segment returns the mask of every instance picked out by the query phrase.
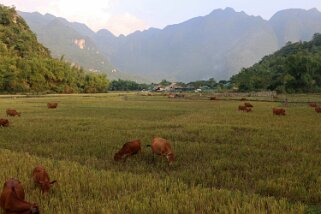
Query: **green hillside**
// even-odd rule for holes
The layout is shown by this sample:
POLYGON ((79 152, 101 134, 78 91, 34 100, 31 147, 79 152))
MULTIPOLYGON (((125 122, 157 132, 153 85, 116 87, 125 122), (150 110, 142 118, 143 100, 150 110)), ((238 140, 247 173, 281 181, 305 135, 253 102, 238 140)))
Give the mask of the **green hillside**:
POLYGON ((287 43, 287 45, 273 54, 265 57, 258 63, 248 68, 244 68, 239 74, 235 75, 231 78, 232 83, 238 85, 240 91, 275 90, 279 92, 297 93, 306 92, 321 92, 321 34, 315 34, 312 40, 308 42, 287 43))
POLYGON ((38 43, 35 35, 30 29, 24 20, 16 13, 15 8, 12 8, 0 5, 0 92, 4 93, 27 92, 54 92, 58 93, 67 92, 101 92, 107 90, 108 82, 105 76, 86 72, 81 68, 72 65, 61 60, 57 60, 52 58, 48 49, 42 45, 38 43))

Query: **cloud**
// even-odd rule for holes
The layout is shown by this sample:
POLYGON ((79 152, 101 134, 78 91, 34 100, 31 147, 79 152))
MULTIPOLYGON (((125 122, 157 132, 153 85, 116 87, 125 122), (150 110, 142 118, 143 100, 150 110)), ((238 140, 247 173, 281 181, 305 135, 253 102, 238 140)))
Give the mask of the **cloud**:
POLYGON ((65 18, 69 21, 79 22, 85 24, 95 31, 101 29, 106 28, 115 34, 115 35, 124 34, 126 35, 137 30, 141 30, 145 29, 149 27, 145 22, 127 12, 122 11, 121 15, 112 15, 113 7, 120 4, 120 0, 80 0, 28 0, 28 4, 25 3, 25 0, 2 0, 1 4, 9 6, 16 5, 16 9, 21 11, 28 12, 34 12, 36 11, 42 13, 42 14, 49 13, 56 16, 65 18))
POLYGON ((57 0, 51 2, 47 10, 47 12, 51 13, 55 15, 59 15, 62 16, 70 21, 75 21, 87 24, 90 27, 94 30, 97 30, 103 28, 109 19, 111 15, 108 11, 111 6, 111 0, 93 0, 89 1, 67 0, 69 1, 63 0, 57 0))
POLYGON ((17 10, 28 12, 32 12, 36 11, 44 14, 47 13, 53 14, 53 15, 65 18, 70 21, 74 21, 81 22, 86 24, 95 30, 97 30, 105 26, 111 15, 109 11, 113 3, 115 3, 119 0, 92 0, 88 1, 82 0, 83 1, 75 0, 28 0, 28 3, 26 4, 25 0, 2 0, 2 4, 9 5, 7 6, 15 5, 17 10))
POLYGON ((132 15, 128 13, 123 14, 114 16, 111 16, 106 25, 106 28, 116 35, 118 35, 122 34, 127 35, 135 31, 140 30, 144 30, 150 27, 147 23, 132 15))

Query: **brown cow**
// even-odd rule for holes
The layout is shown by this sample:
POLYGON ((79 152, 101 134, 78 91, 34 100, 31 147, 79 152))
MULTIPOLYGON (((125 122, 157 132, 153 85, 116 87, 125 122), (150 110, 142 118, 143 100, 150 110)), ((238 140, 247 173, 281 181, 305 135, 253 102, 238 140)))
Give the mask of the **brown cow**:
POLYGON ((50 180, 49 176, 47 172, 43 166, 39 165, 40 166, 35 167, 34 171, 33 169, 33 174, 32 174, 35 184, 40 186, 42 192, 44 193, 48 193, 52 185, 58 181, 55 180, 50 182, 50 180))
POLYGON ((315 107, 315 111, 318 113, 321 113, 321 107, 315 107))
POLYGON ((248 99, 244 98, 241 98, 240 101, 246 101, 248 99))
POLYGON ((7 127, 9 126, 9 121, 6 119, 0 119, 0 126, 7 127))
POLYGON ((58 104, 59 103, 47 103, 47 107, 51 109, 56 108, 57 108, 58 104))
POLYGON ((210 97, 210 100, 217 100, 217 98, 215 97, 210 97))
POLYGON ((309 103, 309 106, 314 108, 318 107, 316 103, 314 101, 313 103, 309 103))
POLYGON ((174 159, 174 155, 172 151, 171 147, 168 141, 165 139, 158 137, 154 137, 154 138, 152 141, 151 148, 153 153, 162 156, 160 157, 166 156, 167 159, 170 165, 173 163, 174 159))
POLYGON ((15 109, 6 109, 6 112, 7 116, 17 116, 17 114, 20 118, 21 114, 21 113, 16 111, 15 109))
POLYGON ((247 107, 245 106, 239 105, 238 110, 241 111, 245 111, 247 107))
POLYGON ((250 108, 245 106, 239 105, 238 110, 241 111, 246 112, 250 112, 253 110, 250 108))
POLYGON ((273 115, 285 115, 285 109, 281 108, 275 108, 271 109, 273 110, 273 115))
POLYGON ((39 214, 39 209, 37 205, 29 202, 25 201, 25 195, 23 187, 19 181, 13 178, 8 180, 4 183, 3 190, 0 197, 0 204, 1 208, 5 211, 6 214, 39 214))
POLYGON ((253 105, 247 102, 246 103, 245 101, 244 106, 252 108, 253 106, 253 105))
POLYGON ((140 140, 135 140, 128 142, 124 144, 122 148, 116 153, 115 152, 114 159, 116 161, 121 161, 119 160, 124 159, 125 162, 127 158, 127 157, 131 156, 135 154, 136 154, 141 151, 141 144, 140 140))

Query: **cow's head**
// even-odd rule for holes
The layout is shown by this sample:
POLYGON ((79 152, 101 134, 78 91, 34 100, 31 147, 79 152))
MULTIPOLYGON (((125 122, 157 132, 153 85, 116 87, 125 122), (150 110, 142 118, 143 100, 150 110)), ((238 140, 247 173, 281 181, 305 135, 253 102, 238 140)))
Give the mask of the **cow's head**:
POLYGON ((120 161, 122 159, 122 155, 118 152, 114 155, 114 161, 120 161))
POLYGON ((50 182, 48 181, 40 181, 39 183, 41 187, 41 189, 43 193, 48 193, 53 184, 57 182, 56 180, 50 182))

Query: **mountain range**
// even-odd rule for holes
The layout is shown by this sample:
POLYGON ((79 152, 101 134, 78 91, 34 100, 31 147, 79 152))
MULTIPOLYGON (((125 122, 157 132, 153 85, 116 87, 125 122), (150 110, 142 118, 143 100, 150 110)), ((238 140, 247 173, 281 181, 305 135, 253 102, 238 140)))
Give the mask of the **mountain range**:
POLYGON ((321 13, 316 9, 307 10, 299 9, 290 9, 279 11, 269 21, 257 16, 250 16, 243 12, 237 12, 230 8, 215 10, 206 16, 196 17, 179 24, 170 25, 162 29, 151 28, 147 30, 135 32, 127 36, 121 35, 117 37, 105 29, 94 32, 82 23, 69 22, 65 19, 46 14, 19 12, 37 35, 40 41, 50 49, 54 55, 59 56, 64 55, 67 59, 79 64, 88 69, 107 72, 108 75, 123 74, 122 79, 129 79, 126 73, 134 79, 139 79, 139 76, 151 81, 158 81, 163 79, 186 82, 201 79, 215 78, 216 80, 227 79, 238 72, 244 67, 249 67, 266 55, 273 53, 289 41, 293 42, 310 40, 315 32, 321 32, 321 13))

